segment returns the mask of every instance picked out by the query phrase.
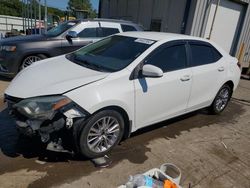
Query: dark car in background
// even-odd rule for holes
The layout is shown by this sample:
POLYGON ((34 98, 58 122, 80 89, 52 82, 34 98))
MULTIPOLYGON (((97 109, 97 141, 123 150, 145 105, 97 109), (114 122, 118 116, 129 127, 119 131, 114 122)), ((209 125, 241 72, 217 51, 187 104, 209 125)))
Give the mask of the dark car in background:
POLYGON ((129 31, 139 31, 144 30, 140 26, 129 21, 120 20, 104 19, 94 19, 90 20, 76 20, 65 22, 50 30, 46 34, 38 35, 20 36, 4 39, 0 41, 0 75, 8 77, 13 77, 21 70, 35 62, 43 59, 56 56, 74 51, 84 46, 99 40, 104 37, 117 33, 129 31))

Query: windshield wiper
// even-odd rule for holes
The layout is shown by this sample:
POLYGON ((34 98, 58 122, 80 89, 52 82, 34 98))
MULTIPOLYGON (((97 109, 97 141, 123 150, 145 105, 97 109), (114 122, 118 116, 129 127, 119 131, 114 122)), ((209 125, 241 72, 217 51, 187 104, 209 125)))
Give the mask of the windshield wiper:
POLYGON ((76 56, 73 56, 73 57, 77 64, 79 64, 84 66, 88 68, 89 68, 103 72, 108 72, 105 68, 99 65, 91 63, 90 62, 86 60, 82 60, 82 59, 76 56))

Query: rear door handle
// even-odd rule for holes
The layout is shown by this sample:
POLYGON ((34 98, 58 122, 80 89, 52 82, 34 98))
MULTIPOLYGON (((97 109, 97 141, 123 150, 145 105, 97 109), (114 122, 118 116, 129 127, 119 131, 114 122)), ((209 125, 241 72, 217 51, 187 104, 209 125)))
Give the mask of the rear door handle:
POLYGON ((179 79, 182 81, 189 81, 191 78, 191 76, 189 75, 185 75, 179 79))
POLYGON ((220 72, 224 71, 224 67, 219 67, 218 70, 220 72))

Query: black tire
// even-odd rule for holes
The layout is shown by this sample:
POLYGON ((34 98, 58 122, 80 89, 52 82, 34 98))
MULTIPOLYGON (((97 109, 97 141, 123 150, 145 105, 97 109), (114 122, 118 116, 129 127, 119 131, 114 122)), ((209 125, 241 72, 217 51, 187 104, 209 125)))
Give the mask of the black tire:
POLYGON ((42 60, 48 58, 46 55, 42 54, 34 54, 36 55, 31 55, 27 56, 24 58, 23 59, 20 65, 19 70, 22 70, 32 64, 32 62, 30 65, 27 61, 28 57, 29 58, 33 59, 32 58, 34 59, 33 63, 40 60, 42 60), (36 59, 38 60, 35 60, 36 59))
POLYGON ((222 86, 218 92, 213 102, 209 108, 210 113, 213 114, 219 114, 225 109, 228 104, 228 102, 229 102, 232 95, 232 88, 228 85, 226 84, 222 86), (221 95, 222 95, 222 92, 227 92, 228 97, 223 98, 221 95))
MULTIPOLYGON (((76 128, 74 132, 74 136, 78 142, 76 147, 84 157, 90 158, 96 158, 101 157, 109 153, 121 140, 123 136, 124 132, 124 120, 121 114, 116 111, 112 110, 104 110, 95 114, 88 119, 87 122, 80 120, 76 123, 76 128), (98 144, 97 147, 91 149, 90 144, 90 140, 95 137, 102 137, 100 136, 90 136, 93 126, 95 129, 97 125, 99 128, 99 123, 96 123, 102 121, 107 121, 104 119, 110 117, 109 121, 114 120, 114 125, 112 125, 112 126, 116 125, 119 130, 114 133, 108 133, 111 134, 116 134, 118 135, 114 136, 114 140, 110 139, 110 140, 107 138, 112 136, 108 135, 110 136, 105 135, 104 130, 100 131, 104 133, 98 133, 100 134, 104 134, 101 136, 106 137, 101 139, 104 139, 98 142, 103 142, 102 144, 98 144), (106 140, 113 142, 111 145, 104 150, 105 146, 105 142, 104 140, 106 140), (100 149, 101 148, 105 151, 92 151, 95 150, 100 149)), ((94 134, 93 131, 92 134, 94 134)), ((97 138, 96 141, 98 140, 97 138)))

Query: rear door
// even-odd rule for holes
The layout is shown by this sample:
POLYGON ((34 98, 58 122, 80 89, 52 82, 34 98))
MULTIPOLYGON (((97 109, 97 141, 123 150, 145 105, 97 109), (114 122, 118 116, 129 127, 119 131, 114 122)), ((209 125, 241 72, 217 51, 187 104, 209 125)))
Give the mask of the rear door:
POLYGON ((219 89, 222 85, 225 79, 225 74, 227 66, 226 67, 222 56, 213 46, 206 42, 194 41, 189 41, 189 45, 190 61, 189 65, 191 68, 193 77, 192 80, 192 88, 190 98, 188 105, 188 110, 190 111, 205 107, 211 104, 215 96, 219 89))
POLYGON ((191 69, 187 67, 187 62, 186 47, 184 41, 176 41, 172 42, 169 42, 153 51, 145 60, 143 64, 149 64, 154 65, 162 69, 164 73, 162 77, 159 78, 145 77, 142 76, 134 80, 135 86, 136 112, 136 128, 140 128, 178 115, 184 113, 186 109, 190 93, 191 85, 191 80, 192 76, 191 69))

